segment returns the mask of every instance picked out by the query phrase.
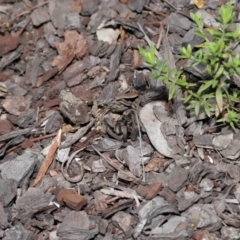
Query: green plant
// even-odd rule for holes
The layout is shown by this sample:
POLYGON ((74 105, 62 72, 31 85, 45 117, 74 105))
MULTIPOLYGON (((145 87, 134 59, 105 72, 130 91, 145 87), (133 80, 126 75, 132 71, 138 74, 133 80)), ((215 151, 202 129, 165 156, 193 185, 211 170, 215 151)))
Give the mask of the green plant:
POLYGON ((139 51, 144 60, 146 65, 152 70, 151 79, 161 79, 168 87, 169 91, 168 96, 169 100, 174 99, 181 89, 184 94, 183 102, 188 110, 194 109, 197 116, 203 110, 209 118, 214 114, 218 118, 218 122, 227 122, 233 129, 238 124, 240 117, 235 105, 239 102, 239 89, 234 88, 232 77, 239 77, 240 69, 240 56, 233 52, 234 47, 239 43, 240 37, 240 28, 239 26, 232 30, 232 25, 234 16, 231 1, 227 5, 222 5, 219 9, 219 16, 215 18, 219 25, 218 29, 210 27, 204 28, 204 23, 202 18, 193 13, 189 13, 196 25, 195 34, 203 38, 204 42, 198 45, 193 48, 189 45, 180 49, 181 54, 178 57, 182 59, 187 59, 189 66, 201 64, 205 66, 205 70, 210 78, 201 80, 198 84, 187 81, 186 77, 182 69, 176 69, 170 70, 167 66, 167 61, 161 61, 155 58, 155 48, 152 44, 148 52, 139 46, 139 51))

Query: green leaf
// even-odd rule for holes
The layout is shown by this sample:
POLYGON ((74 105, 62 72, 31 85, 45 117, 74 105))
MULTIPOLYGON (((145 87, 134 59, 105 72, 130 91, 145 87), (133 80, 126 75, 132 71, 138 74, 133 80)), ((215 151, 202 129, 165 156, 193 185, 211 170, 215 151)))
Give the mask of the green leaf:
POLYGON ((183 102, 186 103, 191 100, 192 96, 190 93, 187 97, 182 98, 183 102))
POLYGON ((205 94, 200 97, 205 100, 213 98, 215 98, 215 93, 208 93, 210 94, 205 94))
POLYGON ((202 59, 203 53, 201 48, 200 50, 199 50, 194 53, 194 57, 199 61, 202 59))
POLYGON ((144 49, 140 46, 138 46, 138 50, 139 50, 141 56, 145 59, 146 59, 147 52, 144 50, 146 49, 144 49))
POLYGON ((226 122, 226 119, 225 118, 221 118, 217 120, 218 123, 222 122, 226 122))
POLYGON ((218 38, 222 37, 223 33, 220 31, 216 29, 212 28, 207 28, 207 31, 213 36, 218 38))
POLYGON ((219 10, 220 14, 220 19, 222 24, 230 24, 233 20, 232 6, 232 2, 230 0, 229 3, 225 5, 222 5, 219 10))
POLYGON ((196 29, 194 32, 196 35, 202 38, 205 38, 205 36, 200 30, 196 29))
POLYGON ((239 115, 236 111, 229 109, 227 109, 227 114, 224 114, 226 115, 222 118, 217 120, 217 122, 225 122, 229 123, 230 126, 234 129, 235 129, 235 125, 239 122, 239 115))
POLYGON ((227 79, 230 79, 230 77, 229 73, 225 70, 223 72, 224 77, 225 75, 227 79))
POLYGON ((165 71, 164 72, 168 70, 166 67, 167 65, 167 60, 163 60, 165 61, 162 61, 159 68, 159 72, 165 71))
POLYGON ((195 113, 197 117, 199 115, 200 107, 200 102, 199 101, 195 101, 195 113))
POLYGON ((211 65, 207 65, 206 69, 208 74, 211 75, 212 75, 212 70, 211 65))
POLYGON ((216 104, 215 109, 215 115, 217 118, 220 114, 218 106, 216 104))
POLYGON ((158 72, 154 72, 150 75, 150 79, 159 79, 160 77, 160 73, 158 72))
POLYGON ((190 11, 190 16, 192 20, 196 23, 199 28, 202 29, 203 27, 203 19, 198 17, 197 15, 191 12, 190 11))
POLYGON ((214 77, 215 79, 219 78, 222 74, 224 70, 224 67, 221 65, 216 74, 214 77))
POLYGON ((223 96, 220 88, 218 87, 216 91, 216 99, 217 105, 221 114, 222 110, 223 112, 223 96))
POLYGON ((236 129, 234 123, 235 122, 230 122, 230 124, 231 128, 235 130, 236 129))
POLYGON ((235 96, 233 93, 233 95, 229 95, 229 98, 231 102, 239 103, 240 101, 240 100, 239 96, 235 96))
POLYGON ((197 92, 199 94, 200 94, 205 90, 209 88, 213 83, 214 80, 208 80, 210 81, 205 81, 204 84, 201 85, 197 92))
POLYGON ((239 24, 233 33, 232 31, 232 37, 236 39, 236 38, 240 37, 240 28, 239 24))
POLYGON ((180 51, 182 55, 179 55, 179 58, 184 58, 189 59, 191 57, 192 53, 191 45, 188 45, 187 48, 183 47, 180 48, 180 51))
POLYGON ((193 102, 186 107, 187 110, 194 109, 195 109, 195 101, 193 102))
POLYGON ((206 103, 204 103, 204 109, 208 117, 212 116, 211 115, 209 105, 206 103))
POLYGON ((171 84, 169 88, 168 100, 171 100, 174 96, 175 88, 175 84, 171 84))
POLYGON ((212 87, 215 88, 216 88, 217 84, 218 86, 218 82, 215 78, 213 81, 212 79, 212 87))

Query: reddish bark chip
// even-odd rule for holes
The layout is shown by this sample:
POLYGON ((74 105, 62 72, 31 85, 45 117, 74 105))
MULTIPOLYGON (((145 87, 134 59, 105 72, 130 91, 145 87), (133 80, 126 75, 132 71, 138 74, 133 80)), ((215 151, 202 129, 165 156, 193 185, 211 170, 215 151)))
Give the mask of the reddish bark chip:
POLYGON ((81 209, 87 202, 87 197, 85 196, 79 195, 72 189, 62 189, 58 192, 57 197, 57 201, 62 202, 64 202, 68 207, 77 211, 81 209))
POLYGON ((16 49, 19 43, 19 37, 7 36, 0 36, 0 56, 2 56, 6 54, 12 50, 16 49))

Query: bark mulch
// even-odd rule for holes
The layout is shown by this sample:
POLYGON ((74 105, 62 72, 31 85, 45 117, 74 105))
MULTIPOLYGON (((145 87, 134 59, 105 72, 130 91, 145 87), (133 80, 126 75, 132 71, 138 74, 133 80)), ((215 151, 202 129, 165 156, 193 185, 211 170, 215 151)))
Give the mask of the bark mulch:
MULTIPOLYGON (((187 63, 177 58, 180 46, 195 45, 202 42, 194 33, 190 12, 202 12, 207 23, 213 22, 218 9, 226 1, 214 0, 205 1, 173 0, 36 0, 0 0, 0 189, 0 240, 78 240, 95 239, 99 240, 134 239, 240 239, 240 160, 240 130, 233 131, 228 125, 218 126, 215 118, 190 117, 180 100, 168 105, 166 88, 162 81, 149 79, 151 72, 143 63, 137 46, 148 48, 153 42, 158 50, 158 57, 166 59, 175 66, 183 66, 187 63)), ((203 69, 188 69, 189 77, 196 81, 203 69)), ((239 4, 235 0, 234 11, 238 18, 239 4)))

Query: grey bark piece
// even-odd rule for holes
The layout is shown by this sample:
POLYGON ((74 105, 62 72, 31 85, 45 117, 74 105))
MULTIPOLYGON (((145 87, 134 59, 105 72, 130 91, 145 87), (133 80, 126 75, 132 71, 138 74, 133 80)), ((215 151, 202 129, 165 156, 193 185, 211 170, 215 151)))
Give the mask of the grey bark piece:
MULTIPOLYGON (((55 49, 55 42, 59 42, 62 40, 57 36, 55 35, 57 35, 57 31, 53 25, 52 22, 47 22, 49 23, 44 24, 43 28, 44 30, 44 37, 50 46, 54 47, 55 49)), ((44 53, 49 55, 52 57, 56 56, 57 52, 58 51, 53 50, 49 50, 48 53, 44 53)))
POLYGON ((141 162, 140 155, 138 150, 131 146, 127 146, 126 150, 123 155, 123 157, 126 163, 130 170, 136 177, 140 177, 142 174, 141 166, 141 162))
POLYGON ((158 152, 166 156, 172 158, 175 153, 173 149, 171 149, 163 135, 161 131, 161 128, 162 122, 157 119, 153 111, 153 107, 157 106, 161 107, 162 111, 162 114, 165 115, 167 114, 165 110, 165 102, 159 101, 155 101, 157 102, 152 102, 145 105, 140 111, 140 112, 139 116, 141 121, 145 128, 149 138, 154 147, 156 148, 158 152))
POLYGON ((4 210, 2 202, 0 202, 0 228, 5 229, 7 226, 8 228, 8 216, 4 210))
POLYGON ((100 95, 97 100, 99 103, 100 104, 104 104, 109 103, 113 100, 114 100, 118 92, 118 91, 120 84, 117 82, 112 82, 110 83, 104 87, 100 95))
POLYGON ((177 125, 177 120, 172 118, 167 118, 167 120, 163 121, 161 128, 161 130, 164 134, 166 136, 172 135, 176 135, 176 130, 175 126, 177 125))
POLYGON ((80 17, 79 13, 75 12, 69 12, 71 13, 67 14, 66 19, 66 24, 65 29, 73 30, 77 30, 80 29, 81 25, 82 26, 81 24, 80 17))
POLYGON ((127 15, 128 15, 130 19, 135 19, 137 15, 136 13, 131 11, 129 7, 125 4, 118 3, 120 2, 117 0, 115 0, 116 4, 115 2, 114 4, 114 0, 110 0, 112 1, 107 2, 111 4, 112 2, 114 6, 115 5, 118 10, 119 14, 119 17, 123 17, 123 18, 127 15))
POLYGON ((201 181, 199 186, 202 188, 203 188, 204 191, 208 192, 212 190, 214 186, 212 181, 210 179, 206 178, 203 178, 205 179, 201 179, 203 180, 201 181))
POLYGON ((181 215, 187 217, 190 221, 191 223, 195 225, 197 229, 205 230, 213 232, 214 231, 216 231, 220 229, 222 225, 222 221, 216 214, 215 210, 214 210, 212 205, 204 204, 206 205, 200 204, 193 206, 181 215), (197 216, 198 216, 198 218, 194 217, 197 216))
POLYGON ((75 97, 75 95, 68 91, 64 90, 62 90, 59 95, 59 108, 61 113, 72 121, 73 123, 78 124, 84 124, 89 122, 90 118, 87 104, 79 98, 75 97))
POLYGON ((189 19, 179 14, 173 13, 171 13, 168 19, 168 21, 169 31, 173 32, 177 32, 178 33, 182 36, 185 35, 186 31, 188 31, 190 29, 192 24, 191 23, 189 19))
POLYGON ((141 72, 139 73, 137 73, 133 79, 133 84, 136 89, 145 89, 146 87, 146 80, 145 75, 141 72))
POLYGON ((92 120, 90 123, 85 126, 80 128, 76 133, 72 134, 69 133, 67 136, 65 141, 60 145, 60 149, 63 149, 71 146, 71 145, 75 143, 84 136, 91 127, 92 127, 95 122, 95 120, 92 120))
POLYGON ((97 29, 102 23, 106 22, 111 19, 115 18, 117 16, 117 12, 111 8, 108 7, 102 4, 102 6, 99 6, 99 10, 95 13, 91 15, 89 24, 88 25, 87 30, 91 29, 91 33, 95 33, 97 29))
POLYGON ((151 157, 154 151, 151 145, 145 141, 142 141, 141 147, 140 145, 140 141, 136 141, 134 142, 133 142, 132 146, 138 150, 139 154, 139 158, 141 157, 141 153, 142 153, 143 161, 144 165, 148 163, 151 158, 150 155, 151 157))
POLYGON ((19 240, 32 240, 33 238, 33 232, 26 230, 22 225, 19 225, 15 226, 11 228, 6 230, 5 233, 5 238, 4 236, 3 240, 14 240, 12 239, 19 240))
POLYGON ((53 179, 50 175, 46 175, 42 178, 41 182, 41 186, 40 184, 39 189, 40 189, 45 193, 50 189, 52 189, 56 187, 58 182, 57 181, 54 177, 53 179))
POLYGON ((66 16, 70 11, 71 6, 73 1, 71 0, 66 1, 64 0, 50 0, 48 6, 49 4, 49 11, 50 17, 52 22, 55 27, 60 29, 64 29, 66 16))
POLYGON ((195 135, 199 135, 201 133, 202 129, 203 122, 201 121, 197 122, 194 122, 190 124, 186 129, 185 127, 185 132, 184 130, 186 136, 195 135))
POLYGON ((194 75, 202 79, 205 79, 209 77, 209 75, 206 70, 206 65, 203 63, 202 63, 189 67, 189 65, 191 62, 191 60, 188 60, 184 67, 184 71, 185 69, 188 73, 189 72, 194 75))
POLYGON ((1 229, 0 230, 0 237, 2 240, 5 235, 5 231, 1 229))
POLYGON ((0 62, 0 70, 1 72, 3 68, 4 69, 7 66, 11 64, 14 60, 18 59, 21 55, 23 50, 23 46, 19 46, 15 51, 11 52, 10 52, 2 57, 2 58, 0 62))
POLYGON ((133 32, 133 33, 137 38, 141 38, 144 37, 145 34, 142 30, 144 29, 140 29, 139 25, 140 26, 141 26, 138 22, 138 25, 134 22, 131 20, 126 20, 128 19, 118 17, 116 20, 117 23, 121 24, 123 28, 132 32, 133 32))
POLYGON ((22 128, 26 128, 28 127, 36 121, 37 111, 36 109, 29 109, 23 112, 18 116, 10 115, 6 116, 8 117, 6 118, 14 124, 17 125, 22 128))
POLYGON ((15 145, 19 144, 24 141, 25 137, 24 139, 24 136, 20 136, 22 135, 18 136, 13 139, 12 139, 5 144, 0 150, 0 157, 4 156, 5 153, 8 148, 15 145))
POLYGON ((56 207, 55 205, 51 203, 54 197, 51 193, 44 193, 41 189, 37 188, 29 188, 28 191, 23 194, 16 202, 16 208, 26 213, 32 214, 38 212, 49 209, 55 209, 56 207))
POLYGON ((226 149, 232 140, 233 138, 233 134, 231 133, 227 135, 222 135, 216 136, 214 137, 212 142, 214 149, 219 150, 221 150, 226 149))
POLYGON ((30 84, 34 87, 36 87, 38 73, 40 65, 42 61, 38 54, 34 54, 34 57, 28 61, 27 66, 27 68, 25 78, 25 82, 26 84, 30 84))
POLYGON ((94 141, 92 145, 94 146, 94 148, 101 152, 108 151, 116 150, 117 149, 122 147, 123 143, 122 141, 119 141, 108 138, 99 138, 94 141))
POLYGON ((181 40, 182 45, 186 46, 189 45, 193 48, 194 47, 197 45, 202 43, 203 41, 204 43, 204 39, 196 35, 194 31, 195 31, 194 29, 190 29, 184 36, 181 40))
POLYGON ((168 222, 164 224, 160 227, 157 227, 151 231, 152 236, 151 239, 173 239, 171 240, 180 239, 190 239, 192 238, 193 230, 194 230, 189 221, 186 217, 175 216, 166 221, 168 222), (183 227, 179 228, 180 224, 183 227))
POLYGON ((184 8, 185 7, 189 8, 189 5, 194 3, 192 2, 194 1, 186 0, 169 0, 169 4, 170 3, 178 9, 179 9, 179 10, 184 8))
POLYGON ((232 227, 225 226, 221 228, 222 239, 233 240, 238 240, 240 235, 240 229, 239 229, 232 227))
POLYGON ((32 172, 37 162, 43 160, 43 156, 40 154, 33 152, 29 151, 25 151, 22 155, 17 157, 13 160, 7 161, 4 165, 0 167, 1 173, 3 179, 13 179, 17 181, 19 187, 20 185, 21 187, 22 182, 26 176, 32 172))
MULTIPOLYGON (((99 63, 100 63, 100 59, 97 57, 89 56, 91 57, 87 57, 83 60, 78 61, 68 67, 63 73, 63 78, 67 85, 71 84, 72 85, 75 79, 75 78, 79 78, 79 75, 84 72, 83 71, 91 69, 99 63)), ((78 85, 83 79, 77 81, 78 85)))
POLYGON ((186 191, 182 194, 184 195, 180 197, 178 197, 178 210, 182 212, 183 211, 184 211, 191 206, 200 199, 200 195, 199 195, 194 192, 186 191))
POLYGON ((176 166, 173 170, 169 177, 169 181, 168 186, 172 191, 176 192, 180 190, 185 184, 187 182, 188 178, 189 171, 179 166, 176 166))
POLYGON ((204 134, 206 135, 197 135, 193 136, 193 143, 196 145, 194 146, 201 147, 211 148, 213 147, 212 144, 212 136, 210 135, 204 134))
POLYGON ((229 159, 234 160, 238 158, 240 154, 240 140, 236 139, 233 139, 229 145, 228 144, 228 148, 221 151, 220 152, 223 156, 229 159))
MULTIPOLYGON (((96 40, 90 43, 90 47, 89 52, 94 56, 102 57, 107 54, 107 52, 110 48, 109 42, 105 42, 96 40)), ((111 46, 113 48, 113 52, 115 50, 116 46, 117 45, 113 44, 111 46)))
POLYGON ((54 111, 56 112, 52 112, 54 113, 50 115, 52 116, 49 116, 48 120, 44 128, 45 133, 53 133, 58 131, 61 127, 64 121, 63 118, 58 111, 54 111))
POLYGON ((98 219, 99 233, 102 233, 100 234, 105 235, 107 230, 108 225, 108 221, 106 219, 100 218, 98 219))
POLYGON ((134 0, 130 0, 128 5, 131 10, 134 11, 138 12, 138 13, 142 12, 144 5, 145 5, 150 1, 148 0, 137 0, 139 1, 134 0))
POLYGON ((108 76, 106 81, 109 82, 116 80, 117 76, 118 78, 119 72, 119 68, 120 60, 122 52, 122 45, 118 45, 115 50, 111 57, 110 64, 110 72, 108 76))
POLYGON ((97 11, 98 7, 98 0, 83 0, 82 5, 82 9, 81 14, 84 16, 89 16, 93 14, 93 13, 97 11))
POLYGON ((142 231, 148 220, 149 220, 154 216, 149 216, 149 213, 154 209, 163 207, 169 205, 167 201, 166 201, 161 197, 158 196, 158 197, 153 198, 152 200, 146 203, 141 203, 141 204, 136 211, 138 215, 139 221, 137 225, 134 229, 134 232, 133 237, 136 238, 139 236, 142 231))
POLYGON ((157 182, 162 182, 163 186, 163 187, 167 187, 168 185, 168 176, 164 173, 159 173, 151 171, 152 172, 147 172, 146 175, 146 182, 147 184, 151 184, 157 182))
POLYGON ((8 180, 0 179, 0 202, 4 205, 2 206, 7 207, 13 199, 17 194, 17 182, 15 180, 11 179, 8 180))
MULTIPOLYGON (((12 94, 13 95, 19 95, 23 96, 27 94, 25 93, 29 92, 25 89, 21 87, 17 84, 16 83, 11 81, 12 80, 8 80, 3 83, 6 85, 8 92, 12 94)), ((18 78, 19 77, 15 78, 18 79, 18 78)))
POLYGON ((113 225, 119 228, 125 233, 126 237, 127 238, 131 237, 133 229, 131 225, 133 221, 133 217, 129 214, 122 211, 117 212, 112 218, 112 221, 113 225))
POLYGON ((94 161, 93 162, 91 168, 94 173, 104 172, 106 171, 106 167, 104 166, 103 161, 102 159, 94 161))
POLYGON ((32 15, 30 15, 34 26, 38 26, 50 20, 50 18, 47 7, 43 6, 45 7, 41 7, 34 10, 31 14, 32 15))
POLYGON ((57 230, 57 236, 64 238, 62 239, 77 240, 86 240, 94 238, 94 236, 98 234, 99 230, 97 225, 89 219, 89 216, 83 211, 75 212, 77 211, 72 211, 64 217, 63 221, 59 226, 57 230))

